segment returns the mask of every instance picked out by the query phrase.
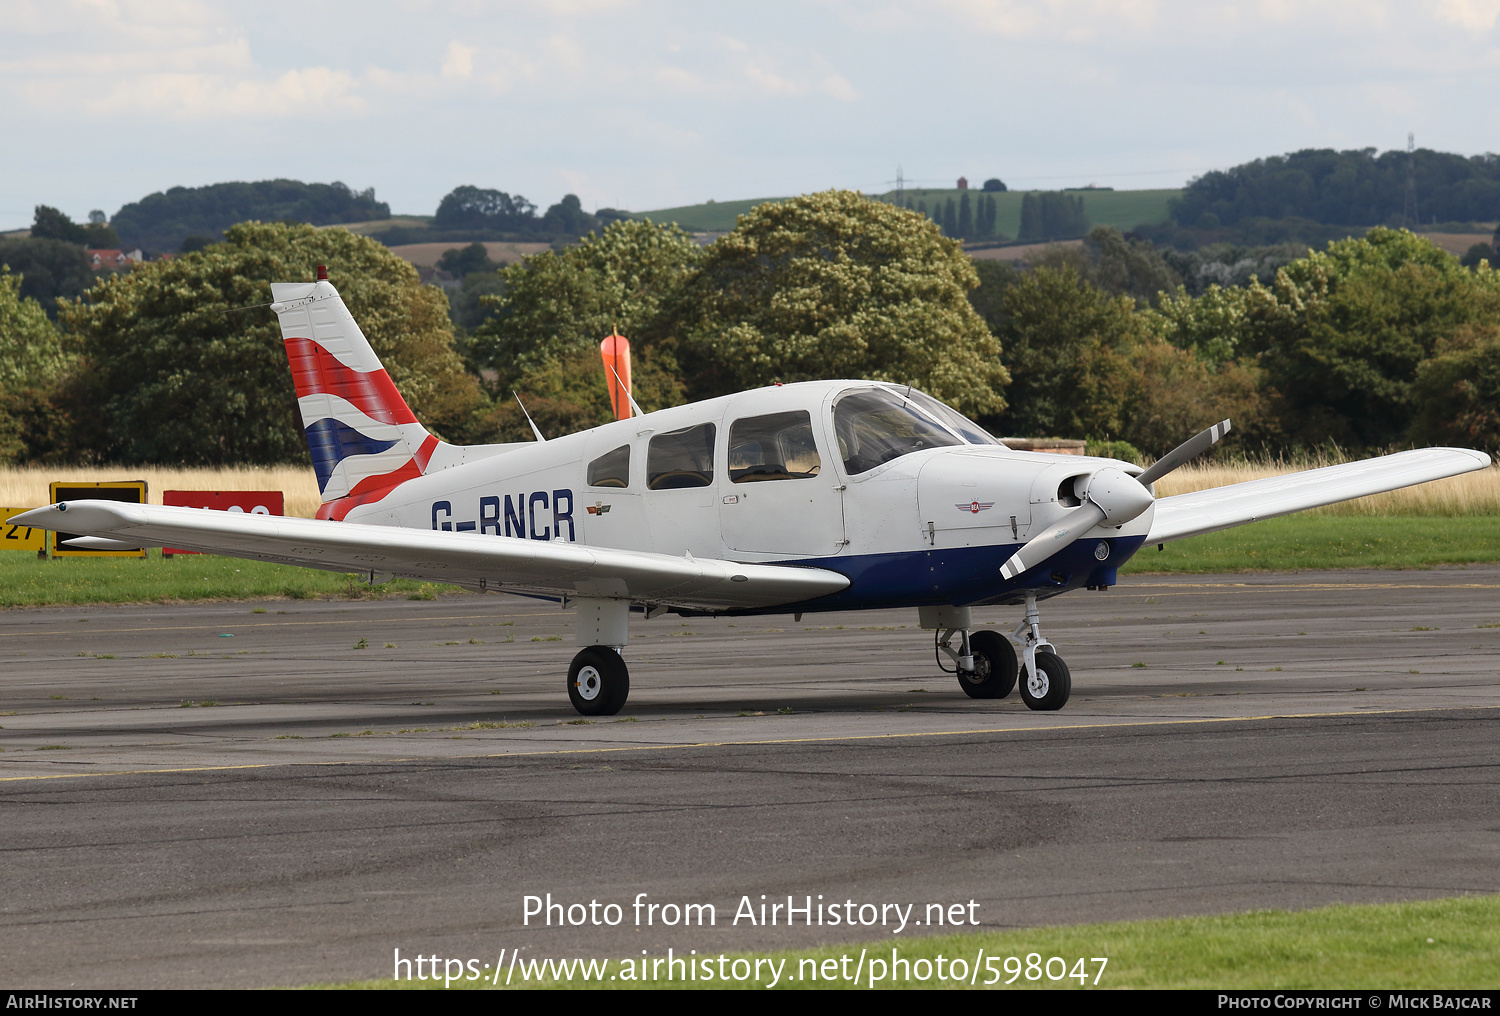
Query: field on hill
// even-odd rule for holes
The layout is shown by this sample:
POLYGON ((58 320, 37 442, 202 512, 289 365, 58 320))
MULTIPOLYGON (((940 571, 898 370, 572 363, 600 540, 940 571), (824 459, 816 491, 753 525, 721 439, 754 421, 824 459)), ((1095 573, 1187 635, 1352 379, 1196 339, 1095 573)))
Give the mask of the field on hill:
MULTIPOLYGON (((433 268, 447 250, 469 246, 462 242, 431 242, 398 245, 388 248, 395 254, 419 268, 433 268)), ((483 245, 492 261, 501 264, 510 264, 532 254, 550 249, 552 245, 545 243, 483 241, 483 245)))
MULTIPOLYGON (((1094 191, 1072 191, 1069 195, 1083 197, 1085 211, 1091 226, 1108 225, 1127 230, 1141 224, 1166 221, 1169 201, 1182 193, 1177 189, 1160 190, 1094 191)), ((736 217, 765 201, 785 200, 785 198, 761 198, 741 201, 715 202, 632 213, 635 218, 647 218, 656 223, 675 223, 690 231, 726 231, 734 228, 736 217)), ((1020 228, 1021 206, 1025 191, 1009 191, 995 194, 997 201, 997 228, 1012 239, 1016 238, 1020 228)), ((957 203, 962 192, 955 189, 909 189, 904 193, 915 201, 926 201, 929 212, 950 197, 957 203)), ((893 191, 872 197, 894 202, 895 195, 893 191)), ((981 194, 978 190, 970 190, 971 201, 981 194)))
POLYGON ((1463 257, 1471 247, 1477 244, 1487 244, 1491 242, 1492 233, 1448 233, 1424 232, 1421 235, 1445 251, 1459 257, 1463 257))
MULTIPOLYGON (((1071 197, 1081 197, 1090 226, 1113 226, 1123 231, 1129 230, 1138 225, 1162 222, 1168 219, 1168 202, 1182 193, 1179 189, 1157 190, 1082 190, 1065 192, 1071 197)), ((1017 238, 1020 230, 1021 208, 1026 191, 1008 191, 995 194, 997 209, 996 229, 1013 239, 1017 238)), ((937 204, 951 198, 957 203, 963 192, 956 189, 910 189, 904 193, 916 201, 925 201, 930 214, 937 204)), ((883 200, 894 201, 895 192, 877 196, 883 200)), ((983 193, 970 189, 971 202, 983 193)))
POLYGON ((425 228, 430 225, 430 217, 414 216, 393 216, 392 218, 359 222, 331 224, 317 227, 321 229, 338 228, 362 235, 389 230, 395 228, 425 228))
POLYGON ((656 224, 675 223, 690 232, 724 232, 734 228, 738 216, 767 201, 784 201, 787 197, 767 197, 754 199, 720 202, 710 201, 702 204, 630 213, 634 219, 648 219, 656 224))

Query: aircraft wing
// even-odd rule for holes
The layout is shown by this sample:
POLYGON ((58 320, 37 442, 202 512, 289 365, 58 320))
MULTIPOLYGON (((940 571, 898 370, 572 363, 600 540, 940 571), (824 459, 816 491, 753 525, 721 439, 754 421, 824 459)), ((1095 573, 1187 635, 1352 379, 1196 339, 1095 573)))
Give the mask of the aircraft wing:
POLYGON ((1457 448, 1426 448, 1161 498, 1155 502, 1155 514, 1146 543, 1170 542, 1308 509, 1459 474, 1488 466, 1492 460, 1483 452, 1457 448))
POLYGON ((798 602, 844 590, 850 580, 825 568, 751 564, 483 535, 96 500, 79 500, 27 511, 13 520, 21 525, 82 535, 79 545, 105 547, 167 546, 222 555, 384 577, 396 576, 487 589, 561 596, 595 596, 702 609, 751 608, 798 602))

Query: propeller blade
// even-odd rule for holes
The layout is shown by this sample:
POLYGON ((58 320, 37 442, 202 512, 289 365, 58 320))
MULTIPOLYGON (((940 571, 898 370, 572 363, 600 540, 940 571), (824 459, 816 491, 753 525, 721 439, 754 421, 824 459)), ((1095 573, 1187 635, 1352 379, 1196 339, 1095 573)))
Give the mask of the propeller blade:
POLYGON ((1001 568, 1002 578, 1008 580, 1035 566, 1063 549, 1102 521, 1120 525, 1135 518, 1151 507, 1155 500, 1147 488, 1118 468, 1106 465, 1088 476, 1085 484, 1074 484, 1084 502, 1025 544, 1001 568))
POLYGON ((1086 502, 1073 510, 1063 519, 1049 527, 1029 541, 1007 560, 1001 569, 1001 577, 1006 580, 1012 579, 1061 550, 1084 532, 1092 528, 1105 518, 1104 510, 1092 502, 1086 502))
POLYGON ((1201 432, 1180 445, 1158 460, 1136 479, 1144 486, 1148 486, 1163 476, 1206 451, 1223 438, 1231 429, 1231 421, 1227 419, 1201 432))

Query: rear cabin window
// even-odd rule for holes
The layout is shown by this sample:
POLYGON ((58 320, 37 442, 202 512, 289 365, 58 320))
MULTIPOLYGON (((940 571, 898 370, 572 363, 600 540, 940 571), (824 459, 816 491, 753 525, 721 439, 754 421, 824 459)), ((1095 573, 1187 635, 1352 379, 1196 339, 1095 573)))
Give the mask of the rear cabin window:
POLYGON ((588 466, 587 481, 590 486, 601 487, 629 488, 630 446, 625 445, 611 451, 592 461, 588 466))
POLYGON ((733 424, 730 431, 728 468, 731 481, 737 483, 813 478, 820 473, 821 463, 814 440, 810 414, 805 410, 739 419, 733 424))
POLYGON ((708 423, 654 436, 649 442, 647 468, 647 487, 652 490, 680 489, 710 486, 713 482, 713 448, 716 432, 715 424, 708 423))
POLYGON ((839 399, 834 408, 835 430, 845 468, 851 475, 857 475, 899 457, 922 449, 963 445, 962 441, 907 404, 901 397, 885 389, 851 392, 839 399))

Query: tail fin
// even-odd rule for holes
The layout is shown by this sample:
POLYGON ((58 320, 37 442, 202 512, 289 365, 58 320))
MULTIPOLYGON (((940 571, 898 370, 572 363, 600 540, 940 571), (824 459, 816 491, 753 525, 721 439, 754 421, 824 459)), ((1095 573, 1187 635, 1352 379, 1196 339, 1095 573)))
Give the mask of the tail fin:
POLYGON ((294 380, 298 402, 322 496, 318 518, 342 520, 355 506, 381 500, 396 486, 425 472, 440 442, 417 421, 327 276, 325 267, 319 266, 316 283, 272 284, 273 298, 294 380))

